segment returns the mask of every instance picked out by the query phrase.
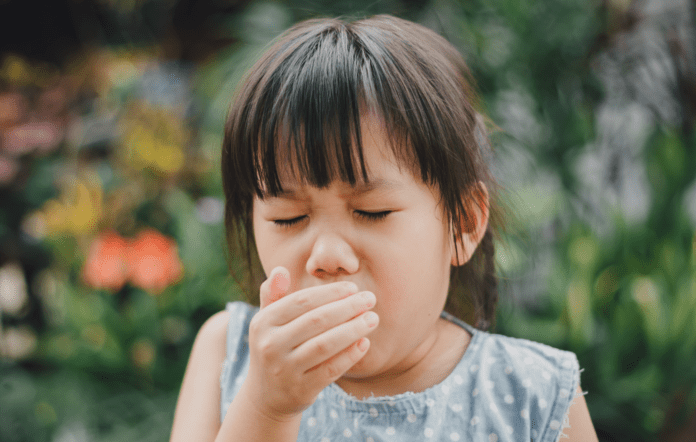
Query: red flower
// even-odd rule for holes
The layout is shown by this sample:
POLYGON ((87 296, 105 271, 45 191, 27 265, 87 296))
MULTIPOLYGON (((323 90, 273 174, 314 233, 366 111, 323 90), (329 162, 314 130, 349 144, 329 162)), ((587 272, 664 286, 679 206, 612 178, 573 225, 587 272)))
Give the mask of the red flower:
POLYGON ((6 133, 4 141, 4 147, 7 152, 16 156, 27 154, 32 152, 37 149, 42 153, 47 153, 55 150, 63 139, 63 131, 55 122, 45 121, 43 122, 30 122, 13 128, 6 133))
POLYGON ((111 231, 107 231, 96 237, 92 243, 83 269, 82 277, 86 284, 96 288, 102 288, 117 291, 121 289, 125 283, 127 278, 127 271, 126 254, 128 246, 127 241, 115 232, 111 231))
POLYGON ((176 242, 170 238, 153 229, 145 229, 139 233, 135 240, 130 243, 128 258, 128 278, 134 285, 151 292, 158 293, 168 286, 178 281, 183 276, 183 267, 178 255, 176 242))
POLYGON ((83 268, 83 281, 92 287, 108 289, 114 291, 120 290, 127 281, 138 287, 153 293, 158 293, 168 286, 178 281, 183 276, 183 266, 178 256, 176 241, 153 229, 148 228, 140 232, 136 238, 130 242, 113 231, 108 231, 97 236, 91 244, 87 259, 83 268))

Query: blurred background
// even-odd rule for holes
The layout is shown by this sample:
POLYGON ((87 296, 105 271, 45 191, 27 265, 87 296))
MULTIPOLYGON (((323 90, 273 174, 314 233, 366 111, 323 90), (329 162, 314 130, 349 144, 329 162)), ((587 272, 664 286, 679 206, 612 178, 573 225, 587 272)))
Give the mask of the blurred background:
POLYGON ((475 74, 486 110, 499 129, 493 136, 495 173, 505 190, 501 198, 514 210, 497 248, 503 289, 496 331, 575 351, 584 370, 581 382, 601 441, 696 441, 696 66, 695 1, 686 0, 351 0, 347 1, 289 0, 0 0, 0 427, 2 442, 167 441, 177 394, 196 331, 207 318, 243 294, 227 270, 218 157, 227 105, 240 76, 273 37, 298 20, 320 16, 362 16, 385 12, 417 21, 443 34, 460 49, 475 74))

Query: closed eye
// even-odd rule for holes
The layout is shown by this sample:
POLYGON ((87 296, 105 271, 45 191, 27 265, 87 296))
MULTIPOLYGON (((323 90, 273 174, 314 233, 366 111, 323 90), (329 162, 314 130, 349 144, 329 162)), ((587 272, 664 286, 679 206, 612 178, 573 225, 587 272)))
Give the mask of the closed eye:
POLYGON ((387 217, 392 211, 368 212, 364 211, 356 211, 355 213, 361 218, 371 221, 378 221, 383 219, 387 217))
POLYGON ((304 215, 302 216, 301 216, 289 219, 279 219, 273 220, 274 224, 275 224, 281 227, 290 227, 298 223, 307 217, 304 215))
MULTIPOLYGON (((355 211, 358 217, 368 221, 379 221, 385 219, 392 211, 369 212, 365 211, 355 211)), ((290 227, 295 225, 304 220, 308 216, 305 215, 297 217, 288 219, 279 219, 273 220, 273 223, 281 227, 290 227)))

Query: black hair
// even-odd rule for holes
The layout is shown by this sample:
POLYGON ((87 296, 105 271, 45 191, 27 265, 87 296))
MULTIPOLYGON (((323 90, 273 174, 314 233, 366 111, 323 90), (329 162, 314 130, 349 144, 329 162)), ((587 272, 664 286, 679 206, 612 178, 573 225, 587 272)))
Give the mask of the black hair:
MULTIPOLYGON (((226 125, 222 154, 222 179, 226 199, 225 218, 229 250, 242 249, 249 266, 245 285, 257 288, 263 275, 256 257, 251 217, 254 197, 276 196, 282 189, 278 166, 290 164, 294 174, 308 184, 322 188, 339 179, 351 184, 369 179, 364 162, 361 139, 361 116, 368 110, 382 118, 395 159, 408 168, 425 183, 439 190, 444 211, 452 227, 455 241, 459 240, 475 220, 472 205, 483 202, 480 183, 484 183, 491 194, 494 184, 482 152, 488 142, 470 73, 460 53, 442 37, 425 27, 399 18, 382 15, 352 22, 335 19, 316 19, 299 23, 282 34, 248 73, 233 101, 226 125)), ((451 268, 450 289, 445 310, 486 330, 493 321, 498 297, 494 263, 493 230, 497 217, 490 206, 491 220, 478 248, 467 264, 451 268)), ((249 290, 251 302, 258 303, 257 290, 249 290)))

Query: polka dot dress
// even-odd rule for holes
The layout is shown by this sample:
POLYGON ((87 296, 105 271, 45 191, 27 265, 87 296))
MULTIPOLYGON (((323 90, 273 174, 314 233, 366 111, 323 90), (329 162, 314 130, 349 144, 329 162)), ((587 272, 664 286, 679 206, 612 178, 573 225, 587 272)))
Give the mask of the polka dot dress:
MULTIPOLYGON (((384 441, 471 441, 510 442, 515 441, 556 442, 562 435, 565 417, 579 384, 579 367, 574 354, 529 341, 491 334, 477 330, 444 312, 444 318, 464 328, 472 334, 470 345, 452 373, 442 382, 422 392, 358 400, 333 384, 322 391, 313 405, 304 412, 298 440, 326 442, 349 441, 379 442, 384 441)), ((258 309, 238 302, 227 304, 230 315, 227 355, 221 378, 221 421, 248 370, 249 357, 246 339, 249 322, 258 309)))

